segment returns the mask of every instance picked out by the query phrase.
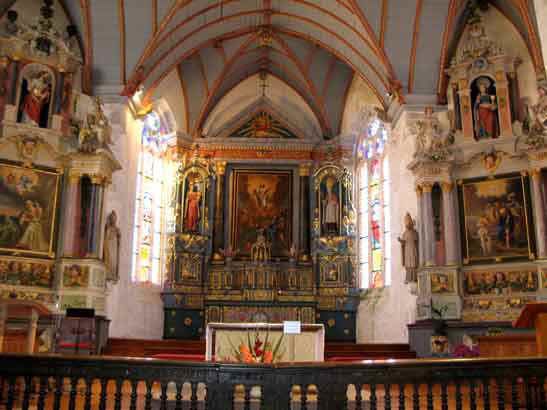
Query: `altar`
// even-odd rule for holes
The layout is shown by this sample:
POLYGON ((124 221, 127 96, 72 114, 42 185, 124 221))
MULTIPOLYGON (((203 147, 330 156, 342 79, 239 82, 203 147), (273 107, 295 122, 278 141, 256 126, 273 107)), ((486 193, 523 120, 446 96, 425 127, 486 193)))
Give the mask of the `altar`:
POLYGON ((273 324, 267 323, 208 323, 206 333, 206 361, 238 362, 247 363, 302 362, 324 362, 324 351, 325 331, 322 324, 302 324, 296 333, 288 334, 282 323, 273 324))

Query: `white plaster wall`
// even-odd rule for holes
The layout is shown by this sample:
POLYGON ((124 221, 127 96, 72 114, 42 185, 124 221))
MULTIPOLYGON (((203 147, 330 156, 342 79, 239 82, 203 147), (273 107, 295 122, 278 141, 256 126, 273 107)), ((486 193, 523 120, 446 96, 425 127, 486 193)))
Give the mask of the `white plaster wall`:
POLYGON ((407 211, 416 219, 417 201, 414 189, 414 177, 406 167, 412 159, 414 148, 410 136, 402 135, 396 136, 396 133, 392 133, 390 145, 386 151, 389 159, 390 169, 391 204, 390 208, 391 224, 391 286, 370 292, 370 296, 361 301, 357 316, 357 343, 408 343, 408 333, 406 325, 415 321, 416 303, 416 296, 411 294, 409 285, 404 284, 405 273, 401 265, 401 249, 397 237, 402 234, 403 218, 407 211))
POLYGON ((163 332, 163 306, 160 296, 160 286, 135 284, 131 280, 136 183, 137 167, 137 156, 140 139, 140 122, 134 121, 129 111, 119 104, 109 104, 105 109, 111 120, 113 126, 114 140, 113 152, 121 164, 123 170, 116 172, 113 176, 113 182, 105 196, 103 222, 108 213, 114 209, 118 216, 118 224, 121 231, 120 270, 120 279, 117 284, 109 286, 110 290, 107 300, 107 316, 111 320, 110 329, 110 337, 136 338, 143 339, 161 339, 163 332))
POLYGON ((354 133, 354 129, 357 125, 356 123, 359 119, 359 115, 363 108, 367 106, 371 106, 382 107, 376 96, 369 86, 358 75, 354 75, 345 103, 341 129, 341 135, 349 135, 354 133))
POLYGON ((539 34, 544 64, 545 67, 547 67, 546 61, 547 57, 547 4, 547 0, 533 0, 536 17, 537 23, 539 29, 539 34))
POLYGON ((165 77, 154 91, 153 100, 164 99, 170 108, 174 118, 178 127, 178 131, 184 132, 188 132, 186 125, 187 123, 185 102, 183 96, 183 92, 179 78, 175 68, 165 77))
MULTIPOLYGON (((275 77, 270 75, 267 80, 266 96, 277 110, 287 116, 287 120, 304 132, 306 136, 315 137, 321 137, 322 135, 319 123, 313 112, 301 96, 285 83, 275 77)), ((243 111, 261 98, 261 90, 259 86, 259 74, 250 77, 240 83, 225 95, 215 107, 209 115, 204 123, 203 132, 206 135, 214 135, 226 124, 231 122, 243 111)))

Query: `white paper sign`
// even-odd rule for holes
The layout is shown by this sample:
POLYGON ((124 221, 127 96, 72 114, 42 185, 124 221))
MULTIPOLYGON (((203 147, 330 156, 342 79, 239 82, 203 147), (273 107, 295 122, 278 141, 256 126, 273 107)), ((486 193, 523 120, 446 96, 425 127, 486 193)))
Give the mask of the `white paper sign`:
POLYGON ((301 322, 299 321, 284 321, 283 324, 283 330, 284 334, 300 334, 301 332, 301 322))

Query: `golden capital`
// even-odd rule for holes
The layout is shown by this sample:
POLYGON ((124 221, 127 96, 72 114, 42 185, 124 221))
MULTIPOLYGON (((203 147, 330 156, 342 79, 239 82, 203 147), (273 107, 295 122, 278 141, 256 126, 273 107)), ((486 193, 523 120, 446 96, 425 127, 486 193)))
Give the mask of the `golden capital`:
POLYGON ((429 183, 426 183, 422 184, 422 189, 424 193, 430 193, 432 192, 433 184, 429 183))
POLYGON ((528 176, 528 170, 521 170, 520 172, 521 176, 524 176, 522 177, 528 176))
POLYGON ((105 179, 102 175, 95 175, 97 174, 90 176, 91 182, 92 184, 99 185, 103 184, 105 179))
POLYGON ((224 175, 225 173, 227 162, 225 161, 218 161, 215 163, 216 169, 216 171, 218 175, 224 175))
POLYGON ((78 184, 80 180, 81 176, 81 175, 74 173, 70 173, 68 177, 68 180, 69 184, 78 184))
POLYGON ((301 177, 304 176, 309 176, 311 172, 311 164, 300 164, 299 167, 299 174, 301 177))
POLYGON ((443 192, 448 193, 452 191, 454 187, 454 184, 451 182, 442 182, 441 184, 441 188, 443 192))
POLYGON ((417 195, 420 196, 421 196, 422 192, 422 186, 418 184, 418 185, 415 186, 415 190, 417 195))
POLYGON ((529 173, 531 177, 535 180, 537 180, 540 178, 541 174, 541 169, 539 168, 532 168, 534 169, 530 169, 529 173))

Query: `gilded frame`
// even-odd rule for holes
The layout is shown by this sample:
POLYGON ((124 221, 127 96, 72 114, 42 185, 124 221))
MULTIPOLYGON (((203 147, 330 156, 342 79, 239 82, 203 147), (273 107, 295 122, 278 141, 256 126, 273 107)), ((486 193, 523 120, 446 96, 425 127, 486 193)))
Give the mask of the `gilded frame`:
MULTIPOLYGON (((49 186, 53 185, 54 188, 46 199, 39 199, 31 193, 27 186, 24 188, 16 188, 21 201, 33 201, 42 206, 47 201, 48 208, 47 217, 49 228, 46 232, 42 231, 46 237, 47 245, 47 249, 40 250, 26 249, 19 246, 0 246, 0 253, 4 253, 14 255, 32 256, 50 258, 55 258, 55 245, 56 239, 59 195, 62 172, 37 167, 29 168, 9 162, 4 161, 0 161, 0 185, 8 187, 9 183, 4 182, 4 178, 18 178, 22 181, 22 176, 31 177, 28 183, 32 183, 32 177, 36 177, 36 181, 33 188, 38 186, 42 187, 42 183, 39 183, 41 177, 45 177, 51 179, 49 186), (23 189, 30 192, 19 192, 23 189)), ((26 210, 18 210, 21 214, 26 210)), ((2 215, 2 208, 0 208, 0 215, 2 215)), ((19 242, 22 239, 18 238, 19 242)))
MULTIPOLYGON (((531 198, 528 179, 525 175, 512 174, 493 177, 480 178, 459 182, 458 194, 461 220, 461 228, 463 259, 464 264, 469 264, 475 262, 501 262, 513 260, 526 259, 532 260, 535 259, 535 245, 533 233, 534 229, 531 205, 531 198), (473 235, 470 228, 474 226, 478 231, 478 227, 483 216, 479 217, 475 214, 477 210, 471 207, 481 206, 470 202, 470 190, 479 188, 482 184, 500 184, 500 183, 516 185, 518 189, 515 193, 515 197, 521 198, 522 214, 522 220, 525 224, 519 228, 524 228, 522 234, 526 242, 526 246, 521 247, 519 252, 516 251, 503 253, 499 252, 492 252, 488 254, 482 250, 483 255, 477 255, 477 250, 472 246, 471 242, 476 242, 478 233, 473 235)), ((513 192, 507 192, 507 195, 492 196, 490 202, 498 202, 505 201, 502 207, 508 208, 508 196, 513 192)), ((487 214, 488 206, 483 209, 483 214, 487 214)), ((485 198, 481 202, 486 202, 485 198)), ((489 235, 490 241, 492 235, 489 235)))

